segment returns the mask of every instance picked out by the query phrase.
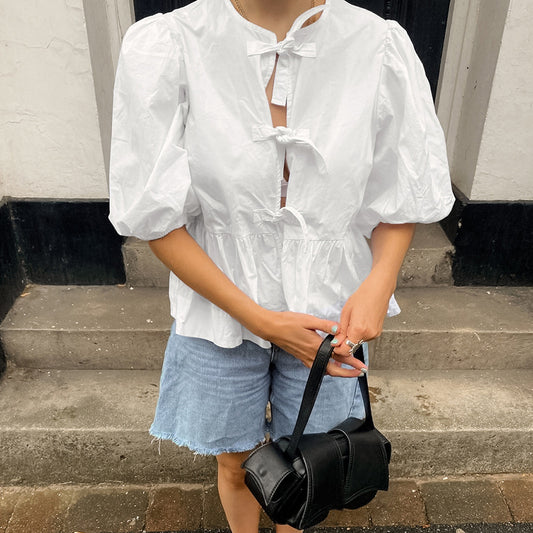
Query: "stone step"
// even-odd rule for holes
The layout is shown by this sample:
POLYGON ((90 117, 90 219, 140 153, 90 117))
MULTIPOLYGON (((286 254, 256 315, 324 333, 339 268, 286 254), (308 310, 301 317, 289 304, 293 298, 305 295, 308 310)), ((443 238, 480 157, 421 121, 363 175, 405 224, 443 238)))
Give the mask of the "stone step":
MULTIPOLYGON (((215 461, 213 457, 199 456, 168 441, 155 441, 148 433, 157 401, 159 372, 148 370, 83 370, 23 369, 10 366, 0 381, 0 454, 2 462, 0 485, 34 485, 56 483, 196 483, 215 482, 215 461)), ((504 372, 447 370, 443 371, 371 371, 369 375, 375 424, 392 442, 391 477, 405 477, 470 474, 524 473, 533 471, 533 371, 511 370, 504 372)))
MULTIPOLYGON (((418 224, 415 233, 411 246, 406 256, 398 277, 398 287, 419 287, 439 285, 452 285, 452 277, 451 260, 454 249, 439 224, 418 224)), ((169 270, 152 254, 147 242, 134 238, 127 238, 122 248, 123 255, 126 272, 127 284, 136 287, 168 287, 169 270)))
MULTIPOLYGON (((0 336, 7 359, 19 367, 81 369, 160 369, 171 323, 167 291, 163 288, 130 288, 123 286, 44 286, 34 285, 26 288, 0 326, 0 336)), ((372 345, 371 369, 533 369, 533 314, 531 309, 533 287, 426 287, 397 289, 396 296, 402 311, 399 315, 385 320, 384 332, 372 345)))

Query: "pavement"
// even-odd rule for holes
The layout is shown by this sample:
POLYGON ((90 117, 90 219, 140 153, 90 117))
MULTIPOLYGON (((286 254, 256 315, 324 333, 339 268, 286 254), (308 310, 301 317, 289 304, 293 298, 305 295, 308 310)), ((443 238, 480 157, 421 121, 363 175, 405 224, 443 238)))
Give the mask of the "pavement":
MULTIPOLYGON (((227 531, 227 526, 215 486, 211 484, 184 484, 120 485, 114 484, 86 485, 59 484, 46 486, 0 486, 0 533, 154 533, 183 531, 194 532, 227 531)), ((508 474, 430 478, 392 479, 388 492, 380 492, 366 507, 355 510, 333 511, 315 532, 331 532, 412 533, 529 533, 533 532, 533 474, 508 474)), ((261 519, 261 527, 270 531, 272 524, 264 514, 261 519)))
MULTIPOLYGON (((531 533, 533 530, 533 524, 523 524, 509 523, 507 524, 464 524, 460 526, 442 525, 407 528, 402 526, 394 527, 349 528, 337 529, 332 531, 340 533, 348 532, 351 533, 531 533)), ((315 533, 322 532, 332 533, 331 529, 315 529, 315 533)))

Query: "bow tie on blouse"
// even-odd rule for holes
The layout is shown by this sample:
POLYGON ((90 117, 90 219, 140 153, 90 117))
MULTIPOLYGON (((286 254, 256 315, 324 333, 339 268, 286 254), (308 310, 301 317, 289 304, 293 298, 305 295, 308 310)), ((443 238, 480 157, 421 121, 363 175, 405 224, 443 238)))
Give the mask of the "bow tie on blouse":
POLYGON ((305 146, 309 148, 315 160, 316 167, 321 175, 327 175, 327 167, 323 157, 310 138, 308 129, 293 129, 282 126, 273 127, 268 125, 255 125, 252 129, 252 141, 262 141, 270 139, 275 139, 279 144, 286 145, 292 144, 305 146))
POLYGON ((306 57, 316 57, 316 44, 313 42, 299 42, 295 39, 294 35, 310 17, 324 9, 326 5, 320 5, 306 11, 297 17, 286 36, 284 40, 274 43, 266 43, 260 40, 247 41, 247 52, 248 56, 257 55, 268 53, 277 53, 279 57, 274 80, 272 97, 271 102, 275 104, 285 106, 290 86, 289 65, 289 54, 291 53, 306 57))
MULTIPOLYGON (((326 164, 322 156, 310 138, 308 129, 292 129, 282 126, 274 127, 266 125, 255 125, 252 130, 252 139, 255 141, 262 141, 270 139, 274 139, 279 143, 285 145, 292 144, 301 145, 309 148, 315 160, 316 167, 321 175, 327 174, 327 169, 326 164)), ((254 219, 256 222, 267 221, 277 222, 283 220, 287 214, 291 214, 298 223, 303 235, 304 239, 308 240, 308 228, 305 220, 302 214, 297 210, 291 206, 285 206, 276 212, 266 209, 261 209, 254 211, 254 219)))
POLYGON ((297 221, 303 237, 306 242, 309 238, 308 226, 302 214, 295 208, 291 206, 285 206, 276 211, 274 211, 266 208, 253 210, 254 222, 278 222, 287 218, 287 214, 291 216, 297 221))
MULTIPOLYGON (((310 17, 324 9, 327 5, 321 5, 310 9, 301 14, 294 22, 284 40, 274 43, 266 43, 260 40, 247 41, 247 52, 248 56, 272 53, 277 53, 279 56, 274 79, 273 90, 271 102, 285 107, 290 86, 289 54, 295 54, 304 57, 316 57, 316 42, 300 42, 293 36, 310 17)), ((315 160, 316 167, 321 175, 327 175, 327 168, 323 157, 310 138, 308 129, 293 129, 283 126, 273 127, 269 125, 255 125, 252 129, 252 141, 262 141, 273 139, 278 143, 284 145, 299 145, 309 148, 315 160)), ((268 209, 259 209, 254 211, 254 221, 259 222, 267 221, 278 222, 289 216, 296 220, 305 240, 309 238, 307 224, 302 214, 292 206, 285 206, 275 212, 268 209)), ((271 76, 271 72, 265 77, 267 83, 271 76)))

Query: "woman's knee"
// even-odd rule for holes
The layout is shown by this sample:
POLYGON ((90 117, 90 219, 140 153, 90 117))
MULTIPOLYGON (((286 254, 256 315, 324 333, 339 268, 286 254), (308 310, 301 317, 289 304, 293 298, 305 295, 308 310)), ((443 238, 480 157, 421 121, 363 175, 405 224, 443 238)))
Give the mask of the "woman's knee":
POLYGON ((244 486, 244 477, 245 471, 241 467, 242 462, 246 459, 250 452, 240 452, 238 453, 223 453, 216 456, 218 467, 218 472, 220 480, 235 487, 240 487, 244 486))

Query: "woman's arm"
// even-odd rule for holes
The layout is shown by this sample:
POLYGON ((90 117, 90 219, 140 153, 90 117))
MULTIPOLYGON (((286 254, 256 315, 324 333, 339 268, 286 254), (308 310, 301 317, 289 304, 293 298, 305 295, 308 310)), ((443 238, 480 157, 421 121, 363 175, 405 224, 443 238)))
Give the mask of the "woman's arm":
POLYGON ((372 340, 381 334, 390 298, 396 288, 397 278, 401 266, 414 234, 415 224, 411 223, 403 224, 392 224, 380 223, 373 231, 371 237, 371 247, 373 258, 372 269, 368 276, 347 301, 341 313, 340 329, 335 338, 337 346, 334 351, 339 355, 349 355, 349 347, 344 343, 347 338, 354 342, 372 340))
MULTIPOLYGON (((279 346, 299 359, 307 366, 311 366, 322 339, 315 330, 331 332, 337 323, 305 314, 288 312, 273 312, 261 307, 236 286, 217 266, 191 236, 185 227, 181 227, 158 239, 149 241, 151 250, 174 274, 195 291, 225 311, 253 333, 279 346)), ((332 363, 328 364, 328 374, 352 378, 358 375, 362 364, 354 359, 352 365, 354 369, 343 369, 332 363)))

